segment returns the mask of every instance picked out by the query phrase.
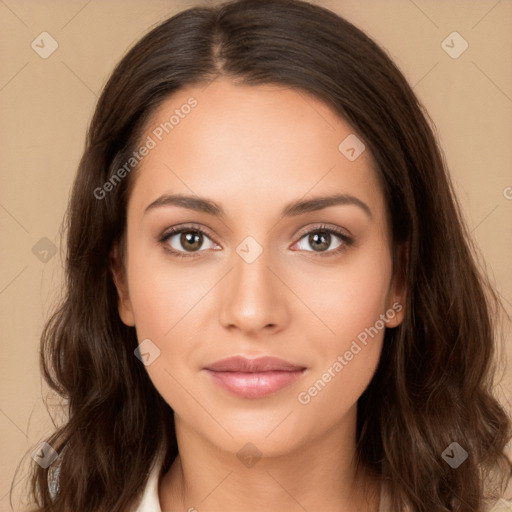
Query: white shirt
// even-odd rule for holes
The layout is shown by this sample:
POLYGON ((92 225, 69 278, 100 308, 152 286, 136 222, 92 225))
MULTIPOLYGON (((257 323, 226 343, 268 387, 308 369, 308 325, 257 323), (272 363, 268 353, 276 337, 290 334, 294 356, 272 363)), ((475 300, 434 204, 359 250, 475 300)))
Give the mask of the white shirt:
POLYGON ((161 467, 162 458, 157 458, 151 471, 145 488, 141 496, 140 502, 133 512, 162 512, 161 510, 158 493, 159 475, 161 467))

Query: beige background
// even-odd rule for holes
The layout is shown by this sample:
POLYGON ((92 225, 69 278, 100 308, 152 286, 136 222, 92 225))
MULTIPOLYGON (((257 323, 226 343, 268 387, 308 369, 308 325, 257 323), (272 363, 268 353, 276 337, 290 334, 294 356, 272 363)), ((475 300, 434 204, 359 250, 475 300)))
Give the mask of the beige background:
MULTIPOLYGON (((42 385, 38 364, 38 344, 43 323, 58 293, 62 272, 62 249, 44 263, 45 237, 59 247, 59 230, 73 178, 84 144, 84 135, 100 91, 112 69, 128 47, 161 20, 178 11, 202 2, 149 0, 31 1, 0 0, 0 43, 3 51, 0 66, 0 181, 0 260, 0 325, 4 355, 0 360, 0 511, 11 510, 8 493, 14 473, 23 456, 24 461, 15 477, 16 495, 23 494, 31 450, 52 428, 42 401, 42 385), (44 30, 58 42, 58 49, 44 60, 30 46, 44 30)), ((512 94, 512 0, 443 1, 439 0, 326 0, 317 2, 336 11, 365 31, 388 51, 410 82, 434 122, 469 226, 509 313, 512 309, 512 94), (470 46, 455 60, 442 49, 442 42, 456 30, 470 46)), ((512 397, 512 375, 509 370, 497 392, 504 401, 512 397)), ((510 335, 506 343, 508 356, 512 355, 510 335)), ((462 42, 454 40, 455 51, 462 42)))

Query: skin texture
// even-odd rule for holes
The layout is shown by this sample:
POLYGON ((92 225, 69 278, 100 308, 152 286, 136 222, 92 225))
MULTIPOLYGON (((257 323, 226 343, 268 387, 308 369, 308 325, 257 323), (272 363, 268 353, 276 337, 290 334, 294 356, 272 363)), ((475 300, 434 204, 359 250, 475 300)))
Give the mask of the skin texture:
MULTIPOLYGON (((139 341, 149 338, 162 352, 146 369, 155 387, 173 409, 180 455, 158 485, 162 510, 267 510, 377 511, 379 485, 354 471, 357 400, 372 378, 380 357, 385 328, 380 330, 327 385, 305 405, 298 402, 298 394, 308 390, 349 348, 360 333, 371 326, 396 302, 404 304, 405 292, 392 274, 390 230, 383 194, 368 149, 351 162, 337 148, 353 129, 323 103, 302 92, 283 87, 237 85, 225 78, 179 91, 159 108, 148 124, 144 139, 192 96, 199 102, 142 160, 128 204, 126 259, 123 267, 116 247, 113 252, 113 268, 119 293, 119 311, 124 324, 135 326, 139 341), (232 354, 253 358, 268 354, 308 368, 292 385, 260 400, 241 398, 222 390, 202 368, 232 354), (358 205, 340 205, 281 219, 280 212, 288 202, 344 192, 364 201, 371 210, 371 217, 358 205), (160 196, 173 192, 210 198, 225 208, 225 218, 168 205, 143 211, 160 196), (193 223, 207 231, 199 251, 187 253, 178 234, 165 242, 158 241, 168 228, 193 223), (327 249, 314 250, 306 234, 324 225, 340 228, 355 240, 338 254, 333 254, 343 241, 333 234, 327 249), (264 251, 250 264, 235 251, 247 236, 253 237, 264 251), (235 455, 249 442, 261 452, 261 459, 249 468, 235 455), (179 259, 165 251, 166 246, 193 256, 179 259), (363 492, 363 484, 368 484, 373 492, 363 492)), ((402 322, 404 308, 386 323, 390 329, 402 322)))

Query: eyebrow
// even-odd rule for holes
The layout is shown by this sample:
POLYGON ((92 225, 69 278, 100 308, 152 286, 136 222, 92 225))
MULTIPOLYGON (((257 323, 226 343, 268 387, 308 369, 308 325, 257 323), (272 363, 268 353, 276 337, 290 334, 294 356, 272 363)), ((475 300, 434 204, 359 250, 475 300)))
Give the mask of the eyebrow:
MULTIPOLYGON (((333 195, 317 197, 311 199, 294 201, 286 205, 281 212, 281 217, 289 217, 296 216, 315 211, 321 210, 328 207, 340 205, 354 205, 360 208, 371 218, 372 212, 368 205, 358 198, 349 194, 333 194, 333 195)), ((159 197, 145 208, 144 213, 156 208, 170 206, 176 206, 220 217, 225 217, 225 210, 218 204, 211 199, 181 194, 166 194, 159 197)))

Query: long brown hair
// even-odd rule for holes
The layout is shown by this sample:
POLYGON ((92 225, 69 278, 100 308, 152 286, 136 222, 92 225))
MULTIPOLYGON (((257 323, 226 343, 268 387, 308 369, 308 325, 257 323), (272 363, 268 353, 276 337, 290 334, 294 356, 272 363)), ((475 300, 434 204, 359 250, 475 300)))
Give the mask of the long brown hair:
POLYGON ((86 147, 78 169, 65 222, 67 239, 65 297, 42 331, 41 362, 44 379, 69 405, 69 420, 46 440, 59 454, 53 474, 34 463, 31 490, 38 511, 127 511, 144 487, 152 463, 160 452, 165 454, 163 470, 168 470, 178 452, 171 408, 156 391, 142 363, 132 354, 137 346, 136 330, 121 323, 117 308, 117 297, 108 258, 113 244, 122 239, 126 228, 126 207, 136 168, 102 197, 96 192, 127 161, 139 144, 143 127, 156 108, 175 91, 222 75, 248 85, 279 84, 310 93, 325 103, 353 126, 376 161, 392 225, 395 266, 403 275, 408 287, 405 321, 398 327, 386 331, 381 359, 376 373, 358 403, 357 443, 358 463, 388 482, 393 511, 408 503, 414 512, 481 511, 484 497, 497 496, 511 473, 511 465, 503 450, 511 435, 511 422, 492 394, 495 368, 496 319, 500 303, 477 263, 478 258, 465 226, 430 121, 408 83, 386 53, 363 32, 329 10, 297 0, 240 0, 213 7, 197 7, 181 12, 150 31, 123 57, 103 90, 88 131, 86 147), (455 441, 469 453, 467 460, 455 470, 442 459, 442 452, 455 441), (400 267, 397 248, 407 242, 408 261, 400 267))

